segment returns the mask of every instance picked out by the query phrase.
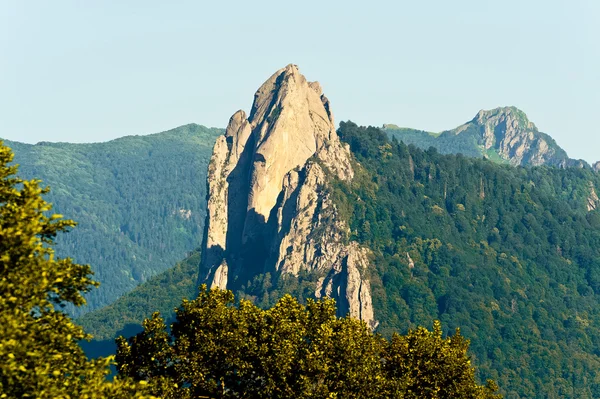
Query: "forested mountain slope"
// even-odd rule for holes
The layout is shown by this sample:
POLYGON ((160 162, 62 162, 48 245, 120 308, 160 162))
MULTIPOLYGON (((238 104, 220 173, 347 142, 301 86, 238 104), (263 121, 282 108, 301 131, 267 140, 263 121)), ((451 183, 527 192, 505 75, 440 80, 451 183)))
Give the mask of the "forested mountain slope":
POLYGON ((58 211, 81 222, 79 229, 58 239, 57 252, 73 255, 77 262, 92 264, 103 287, 91 293, 87 310, 109 305, 81 317, 78 322, 99 338, 97 349, 117 335, 135 333, 144 317, 159 309, 167 318, 183 297, 193 297, 199 282, 231 290, 263 307, 270 307, 287 292, 302 300, 311 297, 334 297, 341 313, 358 317, 384 336, 418 326, 430 327, 438 318, 448 333, 459 327, 472 342, 471 349, 480 379, 495 378, 508 398, 543 397, 600 397, 600 330, 600 211, 600 176, 585 164, 570 160, 549 136, 540 133, 521 111, 511 108, 480 112, 471 122, 441 135, 401 128, 364 128, 347 121, 336 132, 329 103, 317 82, 308 82, 292 64, 271 76, 256 93, 250 117, 240 110, 233 115, 226 131, 190 125, 156 135, 125 138, 101 144, 11 144, 24 177, 40 177, 54 189, 48 199, 58 211), (424 150, 398 142, 397 137, 426 148, 445 142, 439 151, 469 155, 444 155, 433 149, 424 150), (207 209, 208 233, 199 252, 207 209))
POLYGON ((66 215, 80 224, 73 232, 57 237, 56 250, 58 256, 69 255, 78 263, 90 263, 101 288, 92 291, 87 297, 88 305, 80 309, 68 309, 75 315, 107 305, 148 278, 170 267, 200 245, 205 217, 206 171, 215 138, 223 131, 192 124, 161 133, 145 136, 130 136, 108 142, 91 144, 43 143, 32 145, 8 141, 4 143, 14 150, 16 163, 20 164, 20 175, 25 178, 39 178, 52 189, 46 199, 53 204, 56 212, 66 215))
MULTIPOLYGON (((434 150, 425 151, 390 140, 378 128, 363 128, 349 122, 341 124, 338 135, 349 144, 356 160, 354 180, 350 183, 329 176, 333 185, 328 191, 339 210, 339 217, 351 225, 347 242, 357 242, 371 250, 369 275, 378 332, 387 335, 394 329, 404 330, 420 325, 429 327, 438 318, 448 333, 458 327, 471 341, 471 351, 481 379, 494 378, 508 398, 527 398, 598 397, 600 393, 600 356, 596 349, 600 343, 600 202, 595 195, 600 187, 600 176, 588 169, 543 167, 527 168, 502 165, 486 160, 440 154, 434 150)), ((82 318, 83 325, 107 338, 125 326, 111 321, 123 316, 133 324, 164 304, 164 291, 155 284, 192 291, 195 259, 144 284, 112 306, 82 318), (103 323, 113 327, 102 329, 103 323)), ((285 293, 291 293, 301 299, 314 296, 320 274, 301 272, 298 276, 280 275, 267 271, 240 283, 238 294, 267 308, 285 293)))
POLYGON ((472 157, 485 157, 500 163, 508 163, 512 165, 530 166, 549 165, 561 167, 590 167, 585 161, 570 159, 565 151, 548 135, 539 131, 533 122, 529 121, 526 114, 515 107, 501 107, 491 110, 482 110, 470 121, 454 129, 437 134, 408 128, 401 128, 392 124, 385 124, 382 129, 391 136, 408 144, 412 144, 425 150, 432 146, 442 153, 447 154, 461 154, 472 157))
POLYGON ((600 328, 600 213, 597 193, 600 186, 600 176, 590 170, 577 168, 562 169, 545 167, 528 168, 504 166, 485 160, 440 154, 434 150, 424 151, 390 140, 377 128, 360 128, 352 123, 342 123, 338 133, 350 146, 363 171, 352 183, 338 182, 333 194, 344 218, 349 221, 352 233, 349 238, 372 249, 372 273, 373 299, 380 332, 385 335, 392 329, 431 324, 434 319, 440 319, 449 330, 460 327, 464 335, 472 339, 472 350, 482 375, 496 379, 508 398, 543 397, 600 397, 600 328))
POLYGON ((87 331, 93 333, 94 341, 107 341, 112 343, 115 338, 120 335, 128 336, 139 331, 144 319, 151 316, 153 312, 158 311, 167 318, 171 318, 174 314, 174 309, 181 304, 182 299, 194 299, 198 290, 197 282, 200 259, 200 251, 194 251, 187 257, 170 268, 150 278, 122 296, 109 305, 86 314, 79 318, 76 322, 87 331))
MULTIPOLYGON (((516 155, 503 164, 476 156, 444 155, 433 149, 425 151, 390 138, 381 129, 360 127, 347 121, 335 133, 330 105, 317 82, 308 82, 292 64, 274 74, 257 92, 249 118, 242 110, 234 114, 224 135, 217 139, 208 174, 207 234, 203 242, 198 280, 214 287, 233 289, 239 297, 249 299, 263 307, 272 306, 286 292, 302 299, 327 296, 337 299, 340 311, 358 317, 385 336, 440 319, 447 332, 459 328, 472 342, 471 348, 481 381, 491 378, 497 381, 507 398, 600 397, 600 298, 600 175, 588 167, 572 167, 565 154, 514 109, 483 112, 453 135, 495 153, 499 162, 506 153, 516 155), (507 163, 542 166, 513 166, 507 163)), ((175 269, 153 279, 112 306, 81 319, 82 324, 108 338, 167 304, 165 287, 175 287, 174 296, 191 292, 197 253, 175 269)), ((405 130, 412 135, 427 134, 405 130)))

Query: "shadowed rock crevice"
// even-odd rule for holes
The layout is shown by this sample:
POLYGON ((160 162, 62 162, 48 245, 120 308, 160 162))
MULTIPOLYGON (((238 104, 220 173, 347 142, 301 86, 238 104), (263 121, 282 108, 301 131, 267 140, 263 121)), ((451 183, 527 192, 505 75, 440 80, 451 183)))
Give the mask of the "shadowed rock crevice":
MULTIPOLYGON (((236 258, 236 254, 239 254, 242 246, 242 234, 246 217, 246 212, 248 205, 248 188, 250 168, 254 147, 254 137, 249 137, 247 144, 240 155, 238 162, 235 167, 226 179, 229 187, 227 195, 227 204, 228 222, 226 240, 226 246, 228 249, 228 260, 231 265, 237 265, 236 258)), ((239 273, 238 267, 232 273, 239 273)))

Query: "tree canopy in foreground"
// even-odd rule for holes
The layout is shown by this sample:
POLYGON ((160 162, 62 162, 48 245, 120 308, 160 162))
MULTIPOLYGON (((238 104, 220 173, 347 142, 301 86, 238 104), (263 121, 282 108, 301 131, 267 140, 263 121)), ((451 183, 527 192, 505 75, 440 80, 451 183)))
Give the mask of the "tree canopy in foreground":
POLYGON ((91 278, 90 266, 75 264, 70 258, 56 259, 52 247, 55 236, 73 226, 74 222, 70 220, 63 220, 61 215, 46 216, 52 207, 41 196, 49 191, 40 187, 38 180, 25 181, 15 176, 17 166, 9 166, 13 158, 11 150, 0 142, 0 398, 124 398, 141 397, 142 385, 121 380, 109 382, 105 379, 110 359, 88 360, 79 345, 79 341, 88 337, 60 308, 67 303, 79 306, 85 303, 82 293, 97 285, 91 278))
POLYGON ((337 318, 334 301, 308 301, 305 306, 287 294, 273 307, 264 311, 245 299, 236 306, 232 292, 202 288, 196 300, 184 302, 177 312, 177 319, 169 331, 158 312, 144 322, 144 331, 128 341, 120 337, 117 362, 120 375, 112 381, 105 379, 111 359, 88 360, 77 342, 90 337, 61 310, 65 304, 81 305, 85 303, 83 294, 98 284, 92 280, 90 266, 76 264, 70 258, 56 259, 52 246, 56 235, 75 225, 72 221, 62 219, 62 215, 49 215, 52 206, 41 197, 48 192, 37 180, 26 181, 15 176, 17 166, 9 166, 13 159, 11 151, 0 142, 0 398, 143 398, 149 393, 166 398, 214 397, 219 398, 455 398, 497 398, 495 384, 490 381, 484 386, 478 385, 467 352, 469 343, 457 332, 454 336, 443 338, 439 322, 435 324, 432 332, 422 328, 411 331, 406 336, 395 335, 388 341, 371 332, 363 322, 350 318, 337 318))
POLYGON ((236 305, 233 293, 216 289, 210 290, 202 285, 198 298, 191 301, 185 300, 176 312, 176 320, 169 330, 158 312, 144 322, 144 331, 128 340, 120 337, 118 343, 117 363, 120 374, 141 381, 148 381, 155 395, 167 398, 191 398, 204 397, 227 398, 489 398, 498 398, 496 384, 489 380, 485 386, 477 384, 468 353, 468 341, 457 332, 453 336, 443 337, 439 322, 434 323, 433 332, 420 327, 403 336, 396 334, 389 341, 372 332, 363 322, 349 317, 337 318, 334 300, 308 301, 305 306, 287 294, 272 308, 265 310, 244 299, 236 305))

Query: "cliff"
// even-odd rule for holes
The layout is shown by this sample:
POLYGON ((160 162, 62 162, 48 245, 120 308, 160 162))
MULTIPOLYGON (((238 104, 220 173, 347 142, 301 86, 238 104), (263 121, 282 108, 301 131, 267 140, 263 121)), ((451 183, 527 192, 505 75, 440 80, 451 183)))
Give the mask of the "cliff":
POLYGON ((563 167, 570 166, 578 166, 577 161, 569 159, 566 152, 549 136, 539 131, 535 125, 529 120, 524 112, 514 107, 503 107, 490 110, 482 110, 469 122, 449 132, 449 134, 460 134, 469 133, 473 134, 479 146, 483 149, 484 153, 490 150, 494 151, 499 157, 513 165, 526 165, 535 166, 546 164, 563 167))
POLYGON ((271 76, 256 92, 250 115, 238 110, 231 118, 225 133, 217 139, 209 167, 206 230, 200 280, 214 287, 237 289, 258 274, 267 273, 276 276, 290 275, 297 276, 301 272, 315 273, 319 279, 314 291, 316 297, 328 296, 336 299, 341 314, 349 313, 375 327, 368 276, 368 251, 347 240, 348 226, 341 220, 327 190, 329 174, 348 182, 354 175, 349 149, 341 143, 336 133, 329 102, 318 82, 308 82, 295 65, 288 65, 271 76))

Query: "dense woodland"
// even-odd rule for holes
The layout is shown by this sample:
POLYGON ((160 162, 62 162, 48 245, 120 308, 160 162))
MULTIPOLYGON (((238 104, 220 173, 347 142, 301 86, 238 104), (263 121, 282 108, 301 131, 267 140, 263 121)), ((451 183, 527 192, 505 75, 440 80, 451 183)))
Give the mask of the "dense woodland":
MULTIPOLYGON (((372 250, 371 279, 379 333, 389 338, 393 331, 405 332, 418 326, 432 326, 434 320, 441 320, 446 334, 460 326, 463 335, 471 341, 471 350, 479 381, 491 378, 497 381, 507 398, 542 397, 600 397, 600 355, 596 349, 600 343, 600 300, 600 211, 586 209, 592 186, 598 191, 600 176, 590 170, 575 168, 559 169, 551 167, 516 168, 479 158, 460 155, 443 155, 433 148, 425 151, 399 142, 378 128, 363 128, 349 122, 340 124, 339 136, 350 145, 357 162, 357 174, 352 183, 334 182, 331 191, 342 217, 351 225, 349 240, 358 241, 372 250)), ((141 321, 157 309, 170 321, 179 298, 169 297, 169 290, 189 299, 195 295, 197 252, 173 269, 157 276, 122 298, 112 306, 93 313, 79 320, 89 331, 98 331, 98 338, 108 340, 123 332, 139 331, 141 321)), ((304 274, 297 279, 283 277, 277 280, 267 273, 243 284, 235 296, 251 300, 262 308, 270 308, 286 293, 291 293, 303 303, 313 296, 317 275, 304 274)))
MULTIPOLYGON (((431 326, 434 320, 441 320, 446 333, 460 327, 463 335, 471 340, 471 351, 480 381, 491 378, 497 381, 507 398, 543 397, 600 397, 600 355, 596 349, 600 344, 600 246, 600 211, 586 209, 592 185, 598 191, 600 176, 589 170, 575 168, 559 169, 550 167, 518 168, 460 155, 443 155, 432 149, 425 151, 391 139, 380 129, 359 127, 349 121, 340 125, 339 136, 350 145, 357 162, 358 174, 350 186, 340 182, 334 183, 332 192, 342 216, 351 226, 350 238, 372 249, 371 279, 379 333, 388 338, 393 331, 405 332, 418 326, 431 326)), ((273 279, 268 272, 243 285, 236 296, 250 300, 264 308, 272 306, 286 293, 291 293, 302 302, 312 297, 317 276, 305 274, 297 278, 273 279)), ((124 311, 128 319, 140 321, 152 311, 153 299, 140 299, 153 293, 142 286, 108 312, 124 311), (140 301, 144 303, 135 314, 127 313, 125 303, 140 301)), ((103 312, 88 318, 89 327, 100 326, 103 312)), ((118 332, 117 327, 105 330, 106 336, 118 332)))
POLYGON ((98 285, 91 277, 91 266, 74 263, 69 257, 56 257, 53 248, 56 236, 75 226, 74 222, 52 212, 52 206, 42 198, 50 189, 40 187, 39 180, 24 180, 16 176, 17 167, 10 164, 13 158, 11 150, 0 143, 0 397, 9 399, 26 398, 148 399, 165 398, 328 398, 346 397, 367 398, 452 398, 499 399, 495 382, 478 385, 467 351, 469 343, 458 333, 445 338, 437 321, 432 331, 420 328, 403 336, 396 334, 388 341, 373 333, 364 322, 351 318, 337 318, 334 301, 308 301, 306 307, 287 294, 271 309, 263 310, 242 299, 236 307, 232 291, 210 290, 202 286, 196 299, 183 301, 177 312, 177 319, 169 330, 157 311, 143 323, 144 330, 128 341, 119 337, 117 359, 118 375, 111 379, 105 378, 114 358, 88 360, 78 342, 91 338, 62 311, 65 303, 80 307, 86 302, 83 295, 98 285))
POLYGON ((130 136, 104 143, 82 144, 56 143, 42 143, 31 145, 14 142, 5 143, 14 150, 16 163, 20 165, 20 174, 27 179, 36 178, 52 188, 46 199, 53 204, 57 213, 68 215, 79 224, 76 230, 57 239, 55 252, 60 256, 70 255, 76 262, 94 265, 95 278, 102 286, 87 295, 87 306, 80 308, 68 307, 69 311, 76 315, 107 305, 152 276, 172 266, 200 245, 205 215, 206 171, 216 136, 223 132, 219 129, 210 129, 197 125, 187 125, 167 132, 145 136, 130 136))
MULTIPOLYGON (((402 128, 391 125, 387 125, 383 130, 390 136, 409 145, 413 145, 419 148, 426 150, 432 147, 436 148, 440 153, 447 154, 456 154, 460 153, 469 157, 481 157, 483 154, 482 150, 478 143, 477 137, 479 132, 472 132, 474 134, 469 134, 470 132, 464 132, 459 135, 455 135, 448 132, 441 134, 436 134, 429 132, 407 128, 402 128)), ((501 161, 498 156, 498 161, 501 161)))
POLYGON ((114 338, 120 335, 130 336, 140 331, 142 321, 156 311, 171 319, 175 310, 181 303, 182 299, 192 299, 197 295, 198 285, 197 287, 200 258, 200 251, 193 251, 192 254, 174 266, 149 279, 118 299, 113 303, 96 311, 90 312, 81 317, 77 321, 85 330, 94 332, 94 342, 85 345, 86 351, 89 347, 91 353, 103 346, 108 345, 112 348, 116 348, 113 344, 114 338))
POLYGON ((115 378, 112 382, 105 379, 111 359, 88 360, 78 343, 89 336, 62 311, 62 306, 67 303, 78 307, 85 303, 84 294, 98 285, 91 278, 91 266, 74 263, 71 258, 60 258, 55 256, 53 245, 55 237, 73 227, 75 223, 52 212, 52 206, 42 197, 49 192, 35 180, 23 180, 16 175, 18 167, 9 164, 13 161, 13 152, 0 141, 0 397, 10 399, 33 398, 45 399, 68 398, 97 399, 106 398, 125 399, 151 397, 144 394, 147 384, 124 378, 115 378))
POLYGON ((373 250, 373 299, 381 323, 379 330, 384 336, 397 327, 403 330, 419 325, 428 325, 437 318, 450 330, 460 327, 464 335, 472 340, 472 350, 482 376, 496 379, 508 398, 531 397, 600 397, 600 358, 597 349, 600 344, 600 211, 587 211, 587 201, 591 187, 600 188, 600 176, 592 171, 574 168, 560 169, 547 167, 517 168, 500 165, 486 160, 439 154, 434 148, 424 151, 387 138, 380 129, 359 127, 350 122, 341 124, 339 134, 350 146, 363 171, 349 186, 338 182, 334 194, 341 212, 351 225, 352 237, 373 250))
MULTIPOLYGON (((380 129, 341 122, 338 134, 350 145, 356 160, 358 173, 350 185, 337 180, 332 191, 342 218, 349 222, 351 230, 350 240, 355 240, 372 250, 372 292, 379 333, 389 337, 392 331, 431 325, 434 320, 441 320, 448 332, 460 327, 464 335, 472 341, 472 352, 481 380, 491 378, 497 381, 507 398, 544 397, 600 397, 600 354, 596 349, 600 343, 600 210, 588 211, 587 202, 592 187, 600 188, 600 175, 588 169, 543 167, 527 168, 502 165, 486 159, 441 154, 434 148, 425 151, 390 138, 380 129)), ((270 306, 288 291, 301 300, 312 297, 318 275, 311 274, 275 279, 268 273, 256 277, 243 286, 238 295, 251 299, 262 306, 270 306)))

